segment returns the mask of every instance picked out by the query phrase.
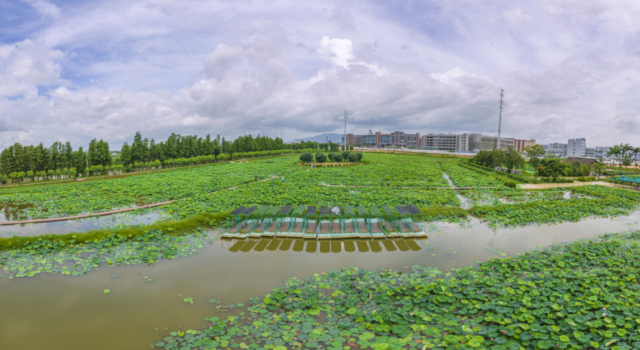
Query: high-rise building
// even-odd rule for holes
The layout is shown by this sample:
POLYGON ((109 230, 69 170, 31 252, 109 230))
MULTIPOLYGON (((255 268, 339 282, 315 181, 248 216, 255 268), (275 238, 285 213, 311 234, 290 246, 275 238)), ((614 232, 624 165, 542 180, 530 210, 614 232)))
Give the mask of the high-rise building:
POLYGON ((586 155, 586 139, 584 138, 576 138, 574 139, 569 139, 568 142, 567 147, 567 151, 566 155, 572 157, 585 157, 586 155))
POLYGON ((469 151, 469 134, 465 133, 461 134, 454 134, 451 133, 447 134, 430 134, 422 136, 422 148, 427 149, 435 150, 458 151, 469 151))
POLYGON ((550 143, 545 147, 546 149, 546 153, 553 154, 558 155, 556 156, 562 157, 567 156, 567 144, 555 143, 550 143))
POLYGON ((529 146, 532 146, 536 144, 536 140, 533 139, 529 140, 515 139, 515 150, 518 152, 524 152, 524 149, 529 146))

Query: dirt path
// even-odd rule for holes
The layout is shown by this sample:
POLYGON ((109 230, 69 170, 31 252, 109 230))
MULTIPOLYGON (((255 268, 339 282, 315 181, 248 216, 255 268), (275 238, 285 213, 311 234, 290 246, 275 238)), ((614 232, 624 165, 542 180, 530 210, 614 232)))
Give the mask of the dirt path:
POLYGON ((584 182, 574 181, 574 183, 555 183, 533 184, 523 184, 519 185, 521 189, 544 189, 548 188, 567 187, 572 187, 590 185, 600 185, 610 187, 614 187, 613 183, 599 181, 589 182, 584 182))
MULTIPOLYGON (((61 217, 42 219, 27 220, 17 221, 12 221, 0 222, 0 226, 11 225, 16 225, 32 223, 41 223, 62 221, 85 218, 92 217, 112 215, 114 214, 128 212, 140 209, 144 209, 156 207, 182 200, 189 198, 190 197, 185 198, 146 205, 122 209, 103 212, 85 214, 73 216, 65 217, 61 217)), ((278 176, 266 179, 259 181, 263 182, 279 178, 278 176)), ((235 189, 238 187, 234 186, 225 190, 235 189)), ((209 195, 220 191, 217 191, 206 194, 209 195)))

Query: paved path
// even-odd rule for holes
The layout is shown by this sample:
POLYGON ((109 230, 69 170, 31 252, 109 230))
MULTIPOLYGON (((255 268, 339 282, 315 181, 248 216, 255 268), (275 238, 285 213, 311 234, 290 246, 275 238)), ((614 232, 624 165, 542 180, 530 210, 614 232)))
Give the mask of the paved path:
POLYGON ((600 185, 610 187, 615 187, 612 183, 600 181, 590 182, 581 182, 575 181, 572 183, 555 183, 533 184, 523 184, 519 185, 521 189, 543 189, 547 188, 568 187, 572 187, 590 185, 600 185))

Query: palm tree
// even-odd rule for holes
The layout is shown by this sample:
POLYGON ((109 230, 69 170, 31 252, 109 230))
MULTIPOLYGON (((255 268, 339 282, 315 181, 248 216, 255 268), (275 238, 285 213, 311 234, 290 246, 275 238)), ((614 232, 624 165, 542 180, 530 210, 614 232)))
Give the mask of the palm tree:
POLYGON ((635 156, 634 158, 635 158, 634 160, 637 167, 637 157, 640 152, 640 147, 636 147, 635 149, 634 147, 631 154, 635 156))
MULTIPOLYGON (((620 159, 622 152, 621 146, 623 145, 615 145, 611 147, 610 146, 607 156, 613 156, 617 159, 620 159)), ((614 164, 614 169, 615 167, 615 162, 614 164)))

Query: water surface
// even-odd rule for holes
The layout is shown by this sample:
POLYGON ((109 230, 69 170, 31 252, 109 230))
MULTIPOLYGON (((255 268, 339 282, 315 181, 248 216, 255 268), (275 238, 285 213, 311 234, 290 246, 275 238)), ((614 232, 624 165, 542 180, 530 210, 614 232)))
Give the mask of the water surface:
POLYGON ((238 308, 226 313, 216 313, 215 304, 207 303, 212 298, 226 303, 243 303, 248 306, 250 297, 263 296, 282 284, 283 279, 294 276, 302 278, 329 270, 353 266, 370 269, 390 268, 399 270, 414 265, 437 267, 443 270, 471 265, 478 261, 525 252, 533 248, 584 238, 592 238, 598 234, 637 229, 640 216, 636 213, 631 216, 613 219, 589 219, 578 222, 508 229, 494 229, 473 219, 469 224, 427 224, 428 240, 343 241, 317 242, 266 239, 242 242, 217 240, 200 253, 187 258, 160 262, 152 266, 110 267, 104 266, 79 277, 42 275, 34 278, 0 278, 0 349, 102 350, 125 349, 148 349, 149 345, 161 340, 171 331, 178 329, 200 329, 206 325, 205 317, 236 315, 245 308, 238 308), (194 299, 194 304, 182 302, 187 297, 194 299), (110 288, 111 293, 105 296, 102 291, 110 288))

